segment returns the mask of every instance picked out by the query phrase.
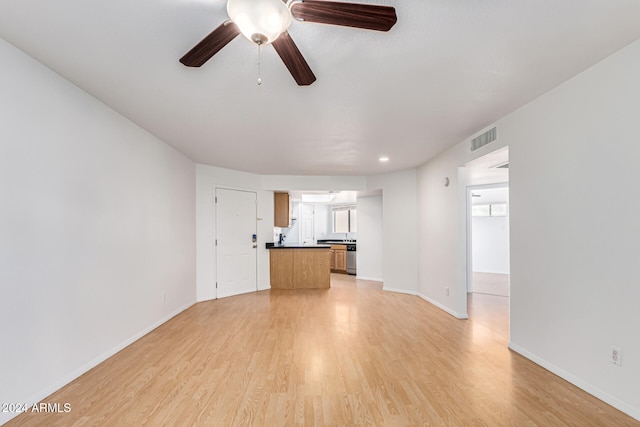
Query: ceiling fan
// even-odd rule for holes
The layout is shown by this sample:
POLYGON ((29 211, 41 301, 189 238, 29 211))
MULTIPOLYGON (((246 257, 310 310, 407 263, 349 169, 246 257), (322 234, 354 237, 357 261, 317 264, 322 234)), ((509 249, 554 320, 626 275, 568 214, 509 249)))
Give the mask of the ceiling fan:
POLYGON ((318 0, 227 0, 227 12, 230 19, 224 22, 203 39, 181 58, 179 62, 190 67, 200 67, 241 33, 249 40, 259 46, 268 44, 272 45, 297 83, 302 86, 311 84, 317 79, 287 31, 293 18, 302 21, 360 28, 387 32, 398 21, 394 7, 318 0))

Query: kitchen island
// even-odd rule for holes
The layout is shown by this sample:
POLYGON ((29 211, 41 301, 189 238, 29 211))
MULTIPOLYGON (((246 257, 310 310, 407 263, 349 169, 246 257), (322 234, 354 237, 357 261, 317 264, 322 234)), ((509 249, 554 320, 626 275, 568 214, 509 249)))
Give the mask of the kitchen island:
POLYGON ((272 289, 321 289, 330 287, 330 245, 310 245, 288 244, 281 245, 268 243, 266 247, 270 250, 270 280, 272 289))

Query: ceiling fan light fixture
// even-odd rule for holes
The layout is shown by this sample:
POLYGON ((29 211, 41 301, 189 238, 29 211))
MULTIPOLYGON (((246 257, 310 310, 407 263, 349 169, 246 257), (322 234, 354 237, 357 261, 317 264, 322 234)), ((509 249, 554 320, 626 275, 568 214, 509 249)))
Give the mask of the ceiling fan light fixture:
POLYGON ((316 77, 287 30, 290 26, 293 19, 313 23, 327 24, 380 31, 389 31, 397 21, 395 7, 358 3, 348 3, 341 1, 323 0, 226 0, 229 19, 222 23, 180 58, 180 62, 187 67, 201 67, 231 41, 241 34, 258 47, 258 85, 260 85, 260 51, 262 45, 271 44, 291 75, 299 86, 307 86, 316 81, 316 77))
POLYGON ((236 24, 240 31, 246 38, 254 43, 259 45, 271 43, 277 39, 281 34, 289 28, 292 18, 289 9, 282 0, 228 0, 227 5, 227 13, 232 22, 236 24))

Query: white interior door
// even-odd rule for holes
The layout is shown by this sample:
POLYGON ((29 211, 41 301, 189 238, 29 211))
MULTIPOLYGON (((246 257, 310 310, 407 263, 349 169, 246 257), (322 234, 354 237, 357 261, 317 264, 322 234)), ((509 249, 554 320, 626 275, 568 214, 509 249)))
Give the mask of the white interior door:
POLYGON ((216 254, 217 276, 217 298, 219 298, 256 291, 257 287, 256 271, 257 267, 257 249, 252 237, 256 234, 257 196, 255 192, 240 191, 217 188, 216 193, 216 254))
POLYGON ((301 241, 305 244, 315 244, 314 227, 314 205, 302 204, 300 211, 300 223, 301 241))

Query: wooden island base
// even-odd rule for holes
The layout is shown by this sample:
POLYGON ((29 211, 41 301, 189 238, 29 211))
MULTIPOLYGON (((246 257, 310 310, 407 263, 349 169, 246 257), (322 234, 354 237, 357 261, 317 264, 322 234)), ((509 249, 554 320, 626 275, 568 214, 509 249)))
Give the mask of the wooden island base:
POLYGON ((328 247, 318 248, 284 248, 280 247, 270 249, 270 277, 272 289, 305 289, 330 288, 330 255, 328 247))

